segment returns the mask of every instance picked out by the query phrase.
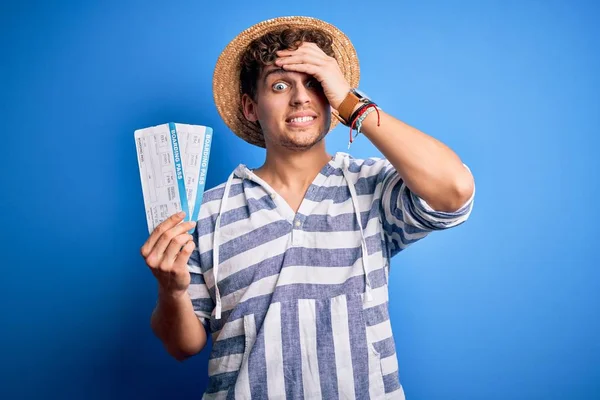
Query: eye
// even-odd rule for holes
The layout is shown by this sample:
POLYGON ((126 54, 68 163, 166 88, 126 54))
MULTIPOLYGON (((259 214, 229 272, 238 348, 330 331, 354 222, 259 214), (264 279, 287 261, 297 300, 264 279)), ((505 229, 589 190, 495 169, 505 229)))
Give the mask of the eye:
POLYGON ((286 89, 288 85, 282 82, 278 82, 273 85, 273 90, 277 91, 281 91, 286 89))
POLYGON ((319 90, 320 88, 321 90, 321 85, 319 81, 315 79, 314 79, 307 81, 307 87, 319 90))

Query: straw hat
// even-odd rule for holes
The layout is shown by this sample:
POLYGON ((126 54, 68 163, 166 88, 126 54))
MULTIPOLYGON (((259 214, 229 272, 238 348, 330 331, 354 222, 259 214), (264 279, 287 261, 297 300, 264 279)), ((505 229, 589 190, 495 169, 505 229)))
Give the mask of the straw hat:
MULTIPOLYGON (((232 40, 222 52, 217 61, 213 77, 213 96, 218 111, 223 120, 234 133, 249 143, 265 148, 265 144, 262 132, 258 126, 246 120, 242 111, 241 100, 242 93, 240 79, 241 57, 248 45, 254 40, 271 31, 287 28, 318 28, 330 34, 333 39, 332 49, 342 72, 352 87, 357 87, 360 78, 359 63, 355 49, 348 37, 336 27, 317 18, 298 16, 290 16, 266 20, 247 28, 232 40)), ((332 118, 330 129, 334 128, 339 122, 337 118, 332 118)))

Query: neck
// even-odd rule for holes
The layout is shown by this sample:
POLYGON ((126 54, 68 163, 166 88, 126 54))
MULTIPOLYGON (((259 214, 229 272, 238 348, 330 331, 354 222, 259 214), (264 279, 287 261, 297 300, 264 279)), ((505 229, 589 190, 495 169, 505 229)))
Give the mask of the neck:
POLYGON ((277 151, 271 151, 267 148, 265 163, 259 168, 254 171, 259 177, 265 181, 276 190, 284 189, 294 191, 304 191, 311 184, 315 177, 327 163, 331 160, 332 156, 325 151, 324 141, 323 141, 307 151, 293 151, 277 149, 277 151))

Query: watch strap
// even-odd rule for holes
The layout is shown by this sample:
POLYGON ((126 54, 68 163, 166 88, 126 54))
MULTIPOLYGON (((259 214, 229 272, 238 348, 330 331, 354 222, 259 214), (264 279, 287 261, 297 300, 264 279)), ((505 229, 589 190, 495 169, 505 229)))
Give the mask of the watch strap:
POLYGON ((359 97, 355 95, 352 91, 349 91, 347 95, 340 105, 337 110, 339 115, 346 124, 352 123, 350 119, 356 105, 361 101, 359 97))

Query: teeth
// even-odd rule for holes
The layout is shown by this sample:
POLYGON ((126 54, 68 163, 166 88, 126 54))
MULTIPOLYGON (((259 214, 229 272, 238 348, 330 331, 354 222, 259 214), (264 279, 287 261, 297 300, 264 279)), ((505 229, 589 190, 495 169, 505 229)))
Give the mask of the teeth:
POLYGON ((291 119, 290 122, 306 122, 311 121, 315 118, 314 117, 308 116, 307 117, 303 117, 295 118, 291 119))

